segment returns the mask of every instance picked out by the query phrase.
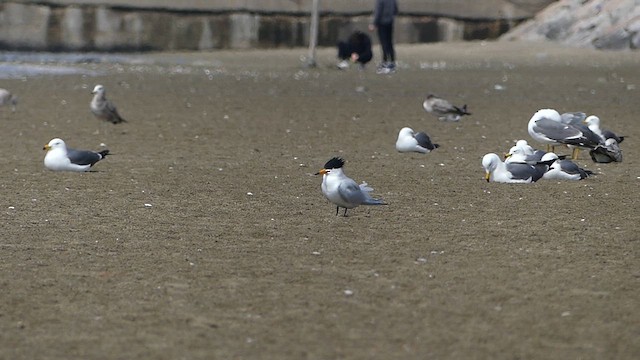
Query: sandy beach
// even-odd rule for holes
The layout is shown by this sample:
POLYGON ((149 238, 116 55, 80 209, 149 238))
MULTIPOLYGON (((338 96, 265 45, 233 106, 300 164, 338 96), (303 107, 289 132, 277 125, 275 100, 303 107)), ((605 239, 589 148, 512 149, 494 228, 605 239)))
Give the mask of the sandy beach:
POLYGON ((16 112, 0 107, 1 216, 4 235, 0 244, 0 359, 640 359, 638 300, 640 295, 637 223, 640 219, 640 181, 638 109, 640 86, 640 56, 630 52, 601 52, 542 44, 475 42, 398 47, 398 73, 377 76, 374 63, 363 69, 335 70, 335 49, 319 49, 317 69, 303 67, 306 49, 129 55, 86 63, 31 63, 44 67, 64 66, 82 70, 82 74, 18 76, 0 83, 21 98, 16 112), (623 163, 595 164, 583 150, 577 163, 597 174, 579 182, 541 180, 533 185, 485 183, 481 159, 486 152, 505 153, 518 138, 542 148, 527 135, 528 119, 541 107, 597 114, 603 126, 626 136, 623 163), (334 155, 346 159, 345 173, 358 182, 366 181, 389 206, 353 208, 347 217, 335 216, 335 207, 320 194, 321 177, 313 175, 334 155), (43 145, 58 136, 73 148, 112 151, 88 173, 50 172, 43 167, 43 145), (441 147, 430 154, 400 154, 393 148, 398 131, 405 125, 428 133, 441 147), (422 101, 431 92, 467 107, 474 114, 456 123, 442 122, 422 110, 422 101), (88 111, 94 85, 102 84, 127 122, 116 126, 100 122, 88 111))

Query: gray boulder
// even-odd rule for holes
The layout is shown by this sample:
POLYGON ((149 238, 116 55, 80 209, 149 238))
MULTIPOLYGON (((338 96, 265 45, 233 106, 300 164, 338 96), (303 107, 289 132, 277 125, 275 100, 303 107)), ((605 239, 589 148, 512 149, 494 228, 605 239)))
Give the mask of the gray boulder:
POLYGON ((561 0, 550 5, 539 13, 532 19, 524 22, 499 38, 505 40, 553 41, 572 46, 596 48, 606 50, 617 50, 636 49, 640 47, 640 0, 561 0))

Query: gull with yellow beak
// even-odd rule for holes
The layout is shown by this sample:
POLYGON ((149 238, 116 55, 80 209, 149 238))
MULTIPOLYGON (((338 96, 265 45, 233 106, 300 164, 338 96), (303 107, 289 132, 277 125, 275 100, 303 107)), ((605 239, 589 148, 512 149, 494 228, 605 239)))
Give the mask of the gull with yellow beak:
POLYGON ((532 165, 526 163, 516 162, 503 162, 497 154, 493 153, 489 153, 483 156, 482 163, 483 167, 485 170, 485 179, 487 182, 510 183, 531 183, 540 179, 544 172, 532 165))
POLYGON ((64 141, 58 138, 54 138, 49 143, 44 146, 43 150, 47 151, 44 160, 44 164, 47 169, 54 171, 67 171, 84 172, 89 171, 91 167, 104 158, 109 154, 109 150, 103 150, 99 152, 72 149, 67 147, 64 141))
POLYGON ((352 179, 346 176, 343 171, 344 160, 338 157, 334 157, 328 161, 320 171, 314 175, 323 175, 323 179, 321 189, 324 196, 331 202, 336 205, 336 215, 338 215, 340 207, 344 208, 344 215, 345 217, 348 209, 352 209, 360 205, 387 205, 383 200, 372 198, 369 194, 373 189, 365 182, 359 185, 352 179))

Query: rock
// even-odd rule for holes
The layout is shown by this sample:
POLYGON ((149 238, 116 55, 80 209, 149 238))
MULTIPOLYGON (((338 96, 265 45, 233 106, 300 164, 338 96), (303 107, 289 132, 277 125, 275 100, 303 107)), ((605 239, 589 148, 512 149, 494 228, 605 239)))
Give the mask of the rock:
POLYGON ((550 5, 531 19, 513 29, 499 38, 503 40, 555 41, 567 45, 582 47, 588 47, 606 50, 613 50, 636 49, 640 44, 640 8, 637 4, 638 0, 562 0, 550 5))

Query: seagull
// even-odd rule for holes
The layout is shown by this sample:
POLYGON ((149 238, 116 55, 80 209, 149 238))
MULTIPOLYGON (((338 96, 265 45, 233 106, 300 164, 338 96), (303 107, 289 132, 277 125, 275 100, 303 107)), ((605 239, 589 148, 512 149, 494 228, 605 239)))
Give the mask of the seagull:
POLYGON ((344 215, 346 218, 347 209, 351 209, 361 205, 387 205, 384 201, 372 198, 369 194, 373 189, 365 182, 359 185, 352 179, 346 176, 343 171, 344 160, 338 157, 334 157, 328 161, 320 171, 314 175, 323 174, 323 179, 321 188, 324 195, 328 200, 336 205, 336 215, 338 215, 340 207, 344 208, 344 215))
POLYGON ((12 112, 16 112, 16 107, 18 100, 17 96, 12 94, 11 92, 3 88, 0 88, 0 106, 11 105, 12 107, 12 112))
POLYGON ((579 124, 583 121, 584 121, 587 116, 584 112, 567 112, 560 115, 561 117, 560 121, 564 124, 579 124))
POLYGON ((116 124, 127 121, 119 115, 117 109, 113 103, 106 99, 106 91, 103 85, 96 85, 91 93, 95 95, 94 96, 90 104, 90 108, 92 113, 98 118, 102 120, 110 122, 116 124))
POLYGON ((414 152, 427 153, 432 151, 439 147, 439 144, 432 143, 430 137, 426 133, 422 132, 415 133, 414 130, 408 127, 405 127, 400 130, 396 143, 396 147, 397 151, 402 152, 414 152))
POLYGON ((423 103, 423 107, 425 111, 432 114, 436 116, 441 120, 452 121, 459 121, 462 116, 467 115, 472 115, 467 110, 467 105, 460 107, 454 106, 448 101, 444 99, 440 98, 433 94, 429 94, 426 99, 423 103))
POLYGON ((485 179, 487 182, 510 183, 531 183, 540 179, 544 172, 530 164, 513 162, 509 163, 502 162, 497 154, 493 153, 487 153, 482 160, 482 164, 485 170, 485 179))
POLYGON ((544 173, 543 178, 546 179, 573 180, 581 180, 586 178, 589 176, 595 174, 591 171, 580 168, 578 165, 570 160, 566 160, 560 159, 555 153, 549 152, 543 156, 540 163, 548 167, 548 170, 544 173))
POLYGON ((89 171, 91 167, 104 158, 109 154, 109 150, 103 150, 99 152, 72 149, 67 147, 64 141, 59 138, 54 138, 49 143, 44 146, 43 150, 47 151, 44 160, 44 164, 47 169, 55 171, 71 171, 82 172, 89 171))
POLYGON ((590 151, 590 155, 593 161, 598 163, 622 162, 623 157, 622 152, 617 141, 613 138, 609 138, 602 144, 597 146, 590 151))
POLYGON ((600 118, 594 115, 592 115, 583 120, 583 123, 587 125, 590 130, 601 138, 603 143, 610 138, 615 139, 618 144, 622 143, 625 137, 623 136, 619 136, 612 131, 603 129, 600 128, 600 118))
POLYGON ((563 124, 561 120, 561 116, 556 110, 550 109, 541 109, 534 114, 529 121, 528 126, 528 132, 533 139, 539 142, 547 145, 548 151, 550 146, 553 153, 555 146, 562 144, 574 146, 572 159, 576 159, 579 151, 578 147, 594 148, 601 143, 600 138, 585 126, 580 124, 563 124))

